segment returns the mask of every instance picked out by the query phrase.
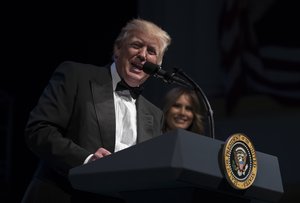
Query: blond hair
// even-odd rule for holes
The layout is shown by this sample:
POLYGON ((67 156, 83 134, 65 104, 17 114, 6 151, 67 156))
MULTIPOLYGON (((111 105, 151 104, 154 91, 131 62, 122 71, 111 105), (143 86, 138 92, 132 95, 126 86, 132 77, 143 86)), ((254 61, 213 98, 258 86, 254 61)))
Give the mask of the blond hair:
POLYGON ((152 22, 139 18, 137 18, 130 21, 122 28, 120 33, 116 39, 114 43, 114 52, 116 51, 115 50, 122 46, 123 42, 127 40, 131 33, 136 32, 143 32, 155 37, 159 41, 160 47, 158 58, 161 64, 162 60, 164 54, 171 42, 171 38, 168 33, 158 26, 152 22))

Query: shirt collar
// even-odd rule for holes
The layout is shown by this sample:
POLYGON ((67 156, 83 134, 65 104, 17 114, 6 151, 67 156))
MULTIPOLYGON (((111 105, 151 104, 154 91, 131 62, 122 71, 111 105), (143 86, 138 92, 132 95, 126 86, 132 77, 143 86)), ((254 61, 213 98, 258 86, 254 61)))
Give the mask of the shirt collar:
POLYGON ((121 82, 121 79, 117 71, 115 63, 112 63, 110 69, 111 67, 111 74, 112 78, 113 90, 115 90, 117 85, 120 80, 121 82))

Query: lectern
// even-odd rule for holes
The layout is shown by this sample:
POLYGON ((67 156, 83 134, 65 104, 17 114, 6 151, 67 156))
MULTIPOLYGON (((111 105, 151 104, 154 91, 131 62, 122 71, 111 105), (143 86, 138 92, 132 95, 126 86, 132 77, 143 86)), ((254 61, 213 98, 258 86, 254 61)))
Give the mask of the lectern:
POLYGON ((283 189, 279 165, 277 157, 260 152, 256 152, 258 167, 256 179, 250 187, 244 190, 237 190, 230 186, 225 178, 220 158, 222 154, 223 141, 207 137, 180 129, 178 129, 110 155, 90 163, 71 169, 69 174, 69 178, 73 187, 79 190, 115 197, 122 198, 128 202, 195 202, 214 201, 249 202, 256 200, 270 202, 278 202, 283 194, 283 189))

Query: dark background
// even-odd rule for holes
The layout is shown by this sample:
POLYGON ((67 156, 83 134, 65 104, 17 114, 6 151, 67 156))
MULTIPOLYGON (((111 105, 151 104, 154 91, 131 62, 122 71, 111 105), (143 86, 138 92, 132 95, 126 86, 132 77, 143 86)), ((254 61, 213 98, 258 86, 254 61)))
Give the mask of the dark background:
MULTIPOLYGON (((0 79, 0 141, 1 145, 0 176, 0 202, 20 202, 21 199, 34 171, 38 160, 29 150, 24 142, 24 128, 30 111, 36 103, 43 89, 46 85, 52 73, 59 63, 66 60, 71 60, 99 65, 107 64, 111 59, 113 42, 120 30, 130 18, 137 17, 139 12, 165 27, 173 37, 174 41, 166 55, 167 63, 182 66, 190 60, 195 60, 196 65, 191 67, 191 76, 199 78, 202 72, 209 79, 197 81, 201 87, 208 87, 220 78, 208 72, 212 65, 209 60, 203 60, 212 56, 206 53, 201 54, 201 59, 193 57, 192 52, 206 45, 202 41, 192 44, 185 36, 202 34, 202 40, 207 42, 207 47, 214 46, 208 39, 211 33, 205 35, 206 29, 215 26, 213 19, 202 18, 201 13, 207 12, 207 16, 214 11, 204 8, 201 12, 193 9, 203 8, 202 4, 207 4, 209 8, 217 9, 219 1, 204 0, 200 1, 183 2, 181 8, 178 3, 170 0, 158 1, 126 0, 128 1, 116 1, 100 2, 96 5, 81 4, 28 3, 2 4, 1 9, 1 53, 2 57, 0 79), (199 67, 200 61, 207 62, 207 66, 199 67), (199 28, 190 29, 197 23, 201 24, 199 28), (214 82, 205 84, 210 80, 214 82), (196 21, 191 23, 190 19, 196 21), (180 37, 184 38, 181 42, 180 37)), ((219 105, 219 98, 214 98, 209 94, 209 98, 212 104, 216 121, 217 138, 224 140, 231 133, 240 130, 251 136, 258 150, 279 157, 284 187, 286 194, 292 192, 295 198, 299 198, 299 180, 298 169, 299 161, 297 149, 299 137, 299 129, 296 123, 298 118, 299 107, 294 109, 288 105, 282 105, 264 95, 262 99, 242 97, 235 110, 233 115, 229 116, 224 113, 223 104, 219 105)), ((258 38, 262 45, 271 44, 279 38, 285 38, 284 43, 278 43, 284 46, 291 44, 300 47, 298 23, 299 17, 299 4, 294 1, 278 0, 266 18, 256 25, 258 38)), ((162 84, 155 81, 154 92, 162 94, 162 84)), ((156 102, 162 98, 151 92, 147 93, 156 102)))
POLYGON ((20 202, 20 201, 34 171, 38 159, 31 153, 25 145, 23 135, 23 131, 30 111, 36 103, 38 98, 49 79, 52 73, 58 64, 65 60, 72 60, 100 65, 110 62, 112 51, 113 42, 120 30, 130 18, 136 17, 137 13, 137 5, 135 0, 128 1, 108 1, 99 5, 55 5, 51 4, 37 5, 20 4, 3 6, 2 21, 1 51, 3 60, 1 64, 0 83, 1 121, 1 156, 0 202, 20 202))

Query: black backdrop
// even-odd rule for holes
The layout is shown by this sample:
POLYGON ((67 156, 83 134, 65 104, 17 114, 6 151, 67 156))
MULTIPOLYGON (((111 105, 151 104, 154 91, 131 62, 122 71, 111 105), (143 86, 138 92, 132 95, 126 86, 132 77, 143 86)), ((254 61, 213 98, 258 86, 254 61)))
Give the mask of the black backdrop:
MULTIPOLYGON (((1 130, 1 135, 3 142, 1 142, 2 153, 7 153, 2 155, 3 162, 1 162, 1 175, 0 202, 20 202, 21 199, 34 171, 38 159, 31 153, 25 145, 23 135, 23 131, 27 120, 28 114, 36 102, 52 73, 58 64, 65 60, 72 60, 100 65, 110 62, 112 51, 113 42, 122 27, 130 19, 137 16, 137 4, 135 0, 129 1, 116 1, 98 2, 98 5, 84 5, 36 4, 28 5, 30 4, 3 5, 2 22, 2 35, 1 40, 2 58, 0 80, 0 101, 8 100, 12 107, 10 124, 12 125, 9 134, 1 130)), ((7 113, 6 103, 1 102, 1 112, 7 113)), ((3 114, 1 118, 2 123, 8 120, 4 117, 2 122, 3 114)))
MULTIPOLYGON (((214 4, 221 1, 191 1, 189 5, 183 4, 181 8, 179 2, 168 0, 154 2, 150 1, 127 0, 129 1, 101 1, 96 5, 78 4, 73 3, 68 5, 48 3, 20 3, 8 4, 2 3, 0 12, 1 18, 1 46, 0 99, 0 157, 0 202, 19 202, 34 171, 38 159, 26 148, 23 137, 23 131, 29 112, 36 102, 56 66, 64 60, 73 60, 100 65, 105 64, 111 60, 113 41, 119 32, 121 27, 130 19, 137 16, 137 7, 141 8, 143 14, 165 26, 174 39, 174 43, 167 55, 175 65, 184 67, 186 59, 190 59, 190 51, 186 52, 185 46, 189 44, 183 35, 184 41, 179 41, 184 29, 179 28, 200 23, 206 28, 215 25, 206 19, 187 23, 180 23, 177 19, 194 19, 196 13, 199 18, 203 13, 197 10, 207 3, 207 16, 214 11, 208 8, 218 8, 214 4), (11 104, 12 110, 8 109, 7 103, 11 104), (3 127, 12 130, 6 133, 3 127), (188 8, 195 12, 190 12, 184 8, 188 8), (182 49, 179 45, 184 45, 182 49)), ((299 139, 297 125, 298 116, 297 111, 289 116, 290 108, 272 110, 269 116, 267 106, 260 107, 256 100, 244 105, 243 111, 235 117, 220 117, 221 112, 214 108, 216 121, 220 120, 216 126, 219 130, 217 135, 228 135, 238 129, 252 136, 255 141, 256 146, 264 152, 278 156, 281 164, 283 181, 288 184, 291 180, 291 190, 286 187, 287 193, 291 192, 299 197, 299 173, 293 173, 295 168, 299 165, 296 153, 292 151, 296 149, 299 139), (254 118, 260 119, 256 122, 254 118)), ((293 29, 279 29, 279 24, 284 24, 283 18, 297 13, 298 6, 292 6, 287 1, 275 0, 285 5, 283 8, 288 7, 285 12, 279 9, 265 22, 261 25, 257 25, 260 31, 258 36, 262 41, 271 42, 276 35, 288 35, 293 45, 299 45, 295 24, 289 22, 285 26, 293 29)), ((215 75, 210 79, 208 70, 204 69, 209 82, 215 80, 215 75)), ((199 83, 203 88, 206 82, 201 79, 199 83)), ((187 28, 185 34, 189 35, 191 30, 187 28)), ((201 33, 206 30, 199 26, 201 33)), ((209 61, 202 58, 204 64, 209 61)), ((193 77, 198 75, 198 68, 193 77)), ((207 48, 212 47, 210 41, 207 48)), ((210 60, 207 67, 212 65, 210 60)), ((205 39, 210 37, 204 35, 205 39)), ((160 87, 160 83, 155 84, 160 87)))

